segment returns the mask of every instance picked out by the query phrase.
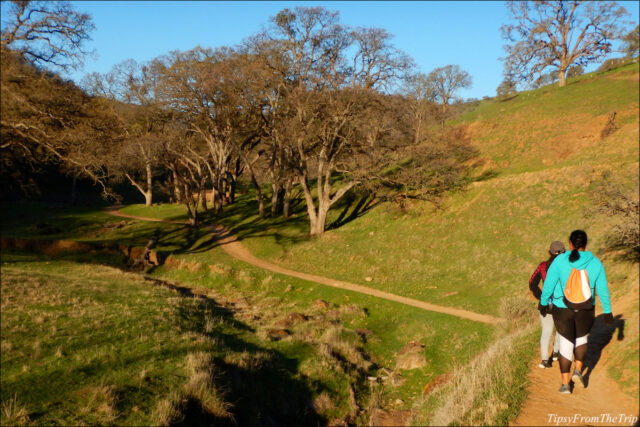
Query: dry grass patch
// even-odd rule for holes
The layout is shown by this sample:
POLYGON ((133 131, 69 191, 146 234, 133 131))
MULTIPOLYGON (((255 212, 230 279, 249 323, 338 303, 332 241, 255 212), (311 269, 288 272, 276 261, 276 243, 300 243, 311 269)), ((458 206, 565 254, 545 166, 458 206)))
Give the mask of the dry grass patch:
POLYGON ((313 401, 312 405, 315 411, 319 413, 325 413, 331 411, 335 409, 335 405, 331 398, 327 392, 323 392, 316 396, 313 401))
POLYGON ((11 426, 28 425, 31 421, 27 410, 18 400, 15 394, 6 401, 2 402, 2 420, 1 424, 7 426, 11 426))
POLYGON ((510 333, 495 341, 486 351, 466 365, 454 369, 452 377, 447 384, 438 389, 432 394, 437 402, 435 410, 430 414, 429 408, 433 406, 433 402, 429 402, 429 396, 417 401, 413 422, 422 425, 495 425, 499 416, 510 407, 504 397, 516 391, 510 388, 518 384, 522 389, 521 378, 516 378, 516 369, 508 366, 516 366, 522 360, 514 360, 514 348, 535 330, 534 324, 526 328, 510 333))
POLYGON ((186 396, 197 399, 205 410, 216 417, 233 419, 233 416, 230 411, 232 405, 224 400, 224 395, 220 391, 216 389, 214 382, 214 370, 213 361, 210 355, 202 352, 192 353, 187 355, 186 367, 190 374, 188 381, 184 386, 186 396))
POLYGON ((155 425, 162 426, 167 426, 174 425, 183 420, 184 416, 181 409, 182 404, 180 395, 174 392, 172 392, 169 396, 158 401, 152 413, 151 419, 155 425))
POLYGON ((319 340, 320 343, 321 353, 332 358, 337 359, 343 358, 359 370, 366 372, 371 368, 372 364, 365 355, 361 346, 362 342, 360 336, 354 332, 346 329, 339 325, 329 326, 319 340))
POLYGON ((79 405, 78 410, 80 414, 87 415, 92 415, 96 417, 99 423, 103 424, 108 424, 112 423, 117 419, 118 415, 116 408, 117 397, 112 386, 106 385, 84 387, 76 392, 79 399, 79 405))

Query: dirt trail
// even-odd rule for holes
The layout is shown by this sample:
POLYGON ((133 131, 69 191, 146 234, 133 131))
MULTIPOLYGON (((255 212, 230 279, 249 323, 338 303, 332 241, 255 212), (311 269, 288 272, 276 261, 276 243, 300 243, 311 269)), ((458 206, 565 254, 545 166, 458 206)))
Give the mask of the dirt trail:
POLYGON ((564 395, 558 392, 561 383, 558 363, 554 362, 552 369, 542 369, 537 366, 539 360, 532 361, 528 378, 530 383, 528 387, 529 396, 524 404, 518 417, 511 425, 516 426, 573 425, 637 425, 639 411, 638 400, 622 392, 616 381, 609 377, 606 366, 607 355, 615 350, 617 340, 623 338, 620 319, 614 327, 607 326, 601 318, 596 318, 589 339, 587 354, 585 358, 586 387, 575 386, 572 394, 564 395))
MULTIPOLYGON (((214 234, 221 247, 226 253, 235 258, 266 270, 336 288, 348 290, 384 299, 427 310, 455 316, 466 319, 489 324, 494 324, 503 320, 497 317, 449 307, 441 306, 401 296, 355 284, 291 270, 279 266, 253 256, 239 240, 229 231, 219 225, 205 227, 214 234)), ((187 220, 166 220, 132 215, 120 212, 118 206, 106 208, 104 211, 110 215, 146 221, 161 222, 180 224, 188 224, 187 220)))

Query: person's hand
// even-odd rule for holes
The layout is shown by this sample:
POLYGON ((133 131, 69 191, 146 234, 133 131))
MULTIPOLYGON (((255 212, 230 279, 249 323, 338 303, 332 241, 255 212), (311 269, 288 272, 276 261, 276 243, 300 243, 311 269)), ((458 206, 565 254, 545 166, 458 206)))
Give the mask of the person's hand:
POLYGON ((603 317, 606 324, 610 326, 614 324, 614 319, 612 313, 604 313, 604 315, 603 317))
POLYGON ((538 308, 539 313, 540 311, 541 316, 545 317, 547 313, 547 306, 545 306, 539 303, 538 308))

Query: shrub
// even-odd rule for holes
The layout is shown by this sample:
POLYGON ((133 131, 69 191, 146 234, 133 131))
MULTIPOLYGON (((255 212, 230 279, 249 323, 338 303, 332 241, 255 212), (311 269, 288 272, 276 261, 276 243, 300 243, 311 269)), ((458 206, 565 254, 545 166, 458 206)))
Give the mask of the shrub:
POLYGON ((606 72, 628 64, 635 61, 628 58, 622 57, 620 58, 612 58, 605 61, 596 71, 599 72, 606 72))
POLYGON ((638 226, 640 214, 640 204, 638 194, 638 182, 636 178, 633 192, 626 192, 620 183, 613 180, 609 172, 605 172, 589 195, 594 204, 591 214, 602 214, 611 218, 614 224, 610 229, 606 237, 607 249, 611 250, 620 251, 625 259, 635 262, 640 262, 640 230, 638 226))
POLYGON ((496 91, 497 96, 500 97, 507 96, 516 92, 516 87, 517 87, 516 83, 512 80, 508 79, 504 79, 497 88, 496 91))
POLYGON ((570 78, 579 76, 584 74, 584 70, 583 66, 579 65, 578 65, 570 67, 567 71, 567 78, 570 78))

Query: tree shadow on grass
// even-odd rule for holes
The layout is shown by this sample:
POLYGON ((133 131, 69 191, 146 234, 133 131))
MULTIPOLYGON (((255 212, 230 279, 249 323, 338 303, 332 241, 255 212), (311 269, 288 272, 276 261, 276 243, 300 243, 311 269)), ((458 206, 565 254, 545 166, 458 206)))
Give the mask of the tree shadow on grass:
POLYGON ((331 223, 327 228, 327 230, 336 229, 364 215, 379 203, 372 195, 366 193, 358 197, 357 195, 349 196, 345 196, 344 202, 341 204, 342 210, 338 218, 331 223))
MULTIPOLYGON (((213 311, 219 312, 220 308, 212 299, 199 299, 197 304, 185 304, 180 307, 180 328, 185 332, 193 332, 206 335, 215 340, 218 356, 214 358, 212 368, 215 387, 223 393, 225 401, 232 405, 230 411, 233 415, 233 422, 227 419, 215 421, 215 425, 267 426, 288 425, 327 425, 327 420, 315 411, 312 405, 313 395, 312 382, 299 374, 299 360, 289 357, 278 351, 246 340, 237 331, 250 329, 234 319, 232 311, 225 311, 214 326, 208 325, 209 333, 205 331, 206 316, 213 311), (229 360, 239 360, 235 364, 229 360)), ((184 425, 191 425, 192 419, 185 419, 184 425)), ((198 410, 193 413, 198 416, 198 410)))
MULTIPOLYGON (((254 330, 234 317, 234 313, 211 298, 199 296, 187 296, 174 307, 175 326, 181 333, 207 336, 215 342, 204 349, 201 345, 172 347, 166 345, 145 350, 97 360, 93 359, 70 370, 58 367, 40 372, 28 372, 29 380, 20 379, 22 387, 10 379, 2 385, 21 392, 24 387, 30 387, 29 392, 34 393, 56 386, 61 392, 60 397, 64 399, 67 392, 69 378, 82 379, 73 383, 80 387, 91 384, 95 378, 103 378, 106 372, 121 371, 129 366, 138 366, 148 360, 182 361, 191 353, 204 351, 211 355, 212 389, 207 392, 229 405, 231 417, 225 417, 210 411, 204 401, 189 393, 183 394, 178 408, 181 414, 171 425, 227 426, 327 425, 328 420, 316 412, 312 404, 315 389, 317 393, 324 390, 324 386, 299 373, 300 360, 263 345, 246 333, 254 330)), ((127 381, 112 383, 118 413, 128 413, 142 399, 146 401, 157 401, 170 395, 170 391, 152 387, 161 378, 148 383, 127 381)), ((35 423, 47 421, 45 412, 33 413, 29 415, 35 423)), ((188 376, 170 373, 180 378, 179 383, 186 384, 194 378, 188 376)), ((121 337, 113 336, 114 345, 120 342, 121 337)), ((180 385, 174 390, 180 393, 184 388, 180 385)))
POLYGON ((512 100, 518 97, 520 95, 516 93, 517 94, 510 95, 510 96, 508 95, 503 98, 499 98, 498 101, 499 102, 504 103, 512 100))
POLYGON ((604 319, 604 314, 597 316, 590 332, 587 347, 587 352, 585 357, 583 370, 587 370, 584 376, 585 387, 588 387, 590 376, 600 361, 603 349, 608 345, 617 330, 617 340, 620 341, 624 339, 624 335, 625 319, 620 315, 615 316, 613 325, 607 325, 604 319))
POLYGON ((493 169, 485 170, 482 174, 475 178, 476 183, 477 182, 481 182, 490 180, 495 178, 499 176, 500 175, 497 171, 493 169))
MULTIPOLYGON (((79 262, 104 263, 121 268, 132 261, 132 248, 143 248, 153 236, 158 237, 158 245, 155 249, 158 265, 162 265, 171 254, 193 254, 206 252, 220 245, 220 239, 207 229, 211 224, 221 224, 226 228, 239 240, 258 237, 269 238, 286 253, 291 247, 309 239, 309 223, 305 206, 301 198, 292 199, 291 215, 288 219, 281 216, 260 218, 255 214, 258 210, 257 201, 247 196, 237 200, 235 204, 226 207, 221 215, 215 215, 212 210, 202 213, 202 224, 197 227, 188 225, 153 222, 137 222, 132 225, 130 219, 108 223, 94 229, 89 237, 95 239, 93 245, 102 247, 89 251, 92 255, 84 255, 79 262), (109 246, 129 248, 128 253, 123 254, 123 262, 98 254, 98 252, 114 252, 109 246), (126 227, 113 228, 123 221, 127 222, 126 227)), ((330 213, 330 218, 337 216, 335 220, 328 219, 327 231, 336 229, 364 215, 378 203, 369 194, 352 191, 344 196, 330 213)), ((80 224, 84 227, 90 224, 83 219, 75 225, 80 224)), ((74 255, 68 254, 63 258, 73 260, 74 255)), ((73 226, 67 222, 66 227, 73 226)))

